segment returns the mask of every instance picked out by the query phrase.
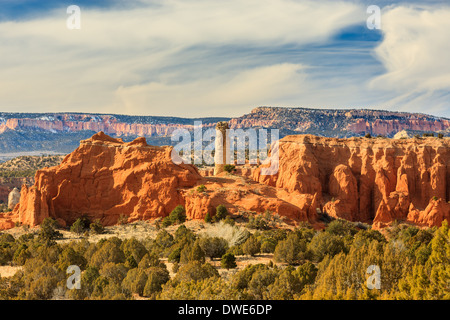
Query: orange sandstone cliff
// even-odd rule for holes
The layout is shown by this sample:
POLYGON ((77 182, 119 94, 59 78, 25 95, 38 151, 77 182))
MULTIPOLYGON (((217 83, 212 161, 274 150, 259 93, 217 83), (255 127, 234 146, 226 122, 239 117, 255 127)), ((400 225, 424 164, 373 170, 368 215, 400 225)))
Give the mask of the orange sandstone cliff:
POLYGON ((54 217, 63 225, 72 223, 76 218, 85 215, 92 219, 100 219, 104 225, 114 225, 122 214, 130 221, 141 220, 167 216, 178 204, 185 206, 188 219, 203 219, 208 212, 213 215, 218 204, 224 204, 232 214, 274 212, 292 221, 307 221, 318 226, 320 214, 325 213, 336 218, 372 223, 375 228, 382 228, 395 221, 405 221, 421 226, 439 226, 444 219, 450 220, 450 139, 414 139, 354 138, 346 139, 326 138, 309 135, 287 136, 279 141, 279 169, 277 174, 270 176, 261 176, 261 167, 248 166, 240 167, 234 175, 226 173, 211 177, 208 171, 201 175, 195 166, 186 164, 176 165, 171 160, 172 147, 154 147, 148 145, 143 137, 128 143, 114 139, 101 132, 89 139, 81 141, 79 148, 66 157, 60 166, 39 170, 36 174, 34 187, 22 187, 20 202, 11 213, 0 214, 0 229, 12 228, 17 221, 34 227, 47 217, 54 217), (205 185, 205 191, 197 191, 197 185, 205 185))
POLYGON ((107 226, 116 223, 121 215, 133 220, 153 218, 166 215, 178 205, 185 205, 179 189, 192 186, 201 178, 195 166, 182 164, 176 166, 171 159, 171 147, 156 147, 148 145, 143 137, 125 144, 121 139, 114 139, 101 132, 89 139, 81 141, 79 147, 65 158, 59 166, 38 170, 35 177, 35 185, 31 187, 22 186, 20 203, 14 209, 11 219, 32 226, 39 224, 45 217, 53 217, 63 224, 71 223, 77 218, 84 215, 92 219, 98 219, 107 226))
POLYGON ((415 224, 429 226, 440 225, 444 219, 450 220, 450 148, 450 139, 439 139, 435 138, 419 139, 352 138, 348 139, 325 138, 308 135, 286 136, 280 141, 279 154, 280 161, 278 174, 274 176, 261 176, 260 169, 255 170, 253 176, 255 180, 293 192, 315 195, 321 210, 336 218, 373 223, 376 228, 383 227, 394 221, 409 221, 415 224))

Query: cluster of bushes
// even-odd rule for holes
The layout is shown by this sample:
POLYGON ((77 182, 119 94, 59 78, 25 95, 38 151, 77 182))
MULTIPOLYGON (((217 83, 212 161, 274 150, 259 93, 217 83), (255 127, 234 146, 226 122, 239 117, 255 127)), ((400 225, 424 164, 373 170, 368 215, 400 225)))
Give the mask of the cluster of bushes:
POLYGON ((377 231, 343 220, 334 220, 322 231, 315 230, 305 223, 293 230, 281 229, 259 230, 252 233, 223 222, 212 225, 201 234, 196 234, 182 223, 172 235, 164 229, 159 231, 155 238, 139 241, 133 238, 125 240, 114 237, 91 243, 85 239, 68 243, 56 243, 59 235, 54 222, 47 220, 38 235, 26 234, 16 239, 8 234, 0 234, 0 263, 23 266, 13 277, 0 279, 0 299, 46 299, 59 298, 82 299, 132 299, 138 295, 153 299, 426 299, 450 299, 450 229, 445 221, 441 228, 425 229, 398 224, 387 230, 386 236, 377 231), (236 255, 258 256, 263 253, 272 253, 275 264, 271 261, 267 264, 251 264, 236 272, 220 272, 217 263, 220 258, 220 266, 224 269, 236 268, 236 255), (81 290, 66 289, 66 271, 69 264, 81 267, 81 290), (376 265, 380 267, 381 289, 369 290, 366 284, 368 276, 367 272, 369 265, 376 265), (173 264, 171 277, 163 259, 173 264))
POLYGON ((223 221, 232 225, 234 225, 234 221, 229 215, 228 209, 223 205, 218 205, 216 208, 216 212, 214 216, 213 216, 208 212, 205 217, 204 221, 208 223, 213 223, 223 221))
POLYGON ((89 231, 95 234, 100 234, 104 233, 105 230, 103 226, 100 222, 99 220, 94 220, 96 221, 92 222, 86 217, 81 217, 76 220, 70 227, 70 231, 75 233, 79 235, 84 234, 89 231))
POLYGON ((171 225, 174 225, 179 224, 185 222, 186 218, 186 214, 185 209, 182 205, 178 205, 175 209, 170 212, 169 216, 168 216, 163 219, 162 224, 163 227, 167 227, 171 225))

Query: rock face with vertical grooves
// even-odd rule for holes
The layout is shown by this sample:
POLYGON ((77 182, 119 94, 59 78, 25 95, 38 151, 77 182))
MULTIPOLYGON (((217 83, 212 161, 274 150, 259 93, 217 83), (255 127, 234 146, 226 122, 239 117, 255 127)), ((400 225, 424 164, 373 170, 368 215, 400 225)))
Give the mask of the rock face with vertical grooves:
POLYGON ((193 186, 201 177, 195 166, 182 164, 178 165, 172 162, 171 155, 172 147, 155 147, 147 145, 145 138, 140 138, 128 143, 110 137, 101 132, 81 142, 79 148, 67 156, 59 166, 38 170, 35 177, 35 184, 31 187, 22 186, 20 203, 13 212, 18 222, 32 226, 38 225, 47 217, 58 219, 62 224, 71 223, 79 217, 85 215, 92 220, 98 219, 105 225, 115 224, 121 215, 127 217, 129 221, 167 216, 177 205, 184 205, 184 200, 180 193, 180 189, 193 186))
POLYGON ((450 139, 429 138, 421 139, 353 138, 348 139, 326 138, 309 135, 288 136, 280 140, 278 170, 275 175, 262 175, 262 170, 267 164, 256 167, 239 168, 234 175, 224 172, 213 177, 202 176, 194 165, 182 164, 178 165, 172 161, 172 147, 150 147, 142 137, 128 143, 108 136, 101 132, 89 139, 81 141, 79 148, 67 156, 59 166, 38 170, 32 187, 22 186, 20 201, 12 213, 0 213, 0 229, 12 228, 16 222, 33 226, 37 225, 47 217, 57 218, 62 225, 71 223, 85 214, 92 220, 99 219, 105 225, 114 225, 122 214, 130 221, 148 219, 167 216, 178 204, 185 206, 188 219, 203 219, 208 212, 214 214, 216 206, 225 204, 230 213, 239 215, 244 212, 262 213, 266 210, 286 217, 292 221, 308 221, 320 228, 320 214, 325 212, 332 217, 369 223, 375 228, 384 228, 394 221, 407 221, 420 226, 440 226, 445 219, 450 220, 450 139), (205 185, 207 191, 197 191, 197 185, 205 185))
POLYGON ((450 220, 450 144, 450 138, 440 139, 436 138, 416 139, 354 138, 347 139, 325 138, 308 135, 286 136, 280 141, 279 164, 278 174, 274 176, 262 176, 259 168, 253 174, 253 179, 273 186, 302 194, 316 195, 321 210, 334 217, 353 221, 372 222, 376 228, 383 227, 394 221, 409 221, 416 224, 428 226, 439 225, 445 219, 450 220))

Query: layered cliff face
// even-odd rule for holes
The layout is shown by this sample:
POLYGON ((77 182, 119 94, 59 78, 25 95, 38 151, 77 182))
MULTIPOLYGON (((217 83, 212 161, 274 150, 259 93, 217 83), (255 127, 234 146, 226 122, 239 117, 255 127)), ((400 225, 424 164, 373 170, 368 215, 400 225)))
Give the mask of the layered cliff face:
POLYGON ((360 136, 369 133, 373 135, 382 135, 392 137, 398 132, 404 130, 415 130, 423 132, 436 132, 440 131, 448 134, 450 126, 450 119, 435 117, 423 114, 395 112, 378 110, 359 110, 355 109, 351 110, 327 109, 292 108, 270 107, 261 107, 253 109, 250 113, 231 120, 229 125, 233 128, 253 128, 258 127, 279 129, 282 136, 289 134, 313 134, 321 136, 334 137, 347 137, 360 136))
POLYGON ((21 223, 33 226, 38 225, 45 217, 52 217, 59 220, 62 224, 71 223, 79 217, 85 215, 93 220, 98 218, 105 225, 115 224, 121 215, 127 217, 130 221, 165 216, 179 204, 185 205, 179 189, 193 186, 201 177, 194 166, 181 164, 176 166, 171 160, 171 147, 155 147, 147 145, 145 138, 139 138, 128 144, 119 139, 114 139, 101 132, 88 139, 80 142, 79 148, 67 156, 59 166, 38 170, 35 177, 35 184, 31 187, 22 186, 20 203, 14 209, 13 218, 21 223))
POLYGON ((394 221, 407 221, 420 225, 440 225, 443 219, 450 219, 449 211, 450 187, 450 139, 429 138, 425 139, 406 139, 358 138, 344 139, 324 138, 307 135, 287 136, 280 141, 279 164, 278 174, 274 176, 261 176, 260 169, 254 170, 253 179, 292 192, 303 194, 315 195, 316 201, 320 206, 320 210, 334 217, 354 221, 373 222, 375 227, 383 227, 394 221))
POLYGON ((72 131, 70 132, 85 131, 105 132, 106 134, 120 136, 168 136, 175 130, 180 128, 193 129, 194 124, 194 120, 201 120, 204 126, 209 127, 215 126, 216 121, 225 120, 229 120, 226 118, 209 118, 193 119, 166 117, 136 116, 128 116, 97 114, 92 114, 60 113, 50 114, 31 114, 27 117, 18 117, 14 114, 9 115, 8 119, 4 118, 0 118, 0 134, 7 130, 17 130, 30 128, 56 132, 72 131))
POLYGON ((392 137, 398 132, 404 130, 422 132, 439 132, 446 135, 450 135, 450 119, 415 113, 396 112, 377 110, 353 109, 349 110, 270 107, 259 107, 254 109, 250 113, 232 119, 226 118, 188 118, 145 116, 133 116, 105 114, 61 113, 26 114, 16 113, 0 113, 0 149, 4 152, 10 152, 40 150, 50 150, 58 152, 67 153, 75 149, 79 140, 86 139, 96 132, 102 131, 109 135, 130 140, 138 136, 144 136, 155 145, 166 145, 171 143, 170 136, 177 129, 193 130, 194 121, 202 121, 204 128, 213 128, 219 121, 229 121, 230 128, 235 129, 263 128, 280 129, 280 137, 293 134, 310 134, 329 137, 346 137, 363 136, 367 133, 392 137))

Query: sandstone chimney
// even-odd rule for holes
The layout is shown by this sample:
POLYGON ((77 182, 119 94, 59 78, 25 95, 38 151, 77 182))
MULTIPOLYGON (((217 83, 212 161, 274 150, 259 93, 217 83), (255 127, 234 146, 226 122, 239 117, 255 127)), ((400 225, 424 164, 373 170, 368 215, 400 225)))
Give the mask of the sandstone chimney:
POLYGON ((9 193, 8 198, 8 208, 12 210, 13 210, 16 205, 20 202, 20 193, 18 189, 16 188, 15 188, 9 193))
POLYGON ((229 126, 227 122, 218 122, 216 126, 215 150, 215 162, 214 175, 221 174, 219 173, 224 172, 224 167, 227 162, 227 156, 229 145, 229 138, 227 134, 227 129, 229 129, 229 126))

